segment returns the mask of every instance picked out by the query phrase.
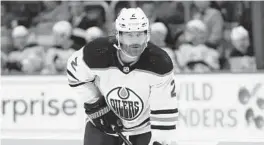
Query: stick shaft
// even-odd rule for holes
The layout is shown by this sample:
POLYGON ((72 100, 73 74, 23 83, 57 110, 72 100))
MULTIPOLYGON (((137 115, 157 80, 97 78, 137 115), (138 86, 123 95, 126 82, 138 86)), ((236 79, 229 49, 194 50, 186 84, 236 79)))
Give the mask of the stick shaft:
POLYGON ((117 132, 117 133, 122 140, 127 144, 125 145, 132 145, 132 143, 128 140, 127 139, 121 132, 117 132))

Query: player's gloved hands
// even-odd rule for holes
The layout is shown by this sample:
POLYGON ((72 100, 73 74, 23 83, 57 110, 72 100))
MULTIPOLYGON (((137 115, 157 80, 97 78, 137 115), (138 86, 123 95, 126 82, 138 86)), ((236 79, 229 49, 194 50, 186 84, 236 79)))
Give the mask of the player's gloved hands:
POLYGON ((84 103, 85 112, 88 116, 88 117, 92 122, 95 126, 97 128, 103 132, 112 134, 116 133, 115 129, 121 130, 123 129, 123 125, 121 121, 114 113, 109 107, 105 101, 104 97, 100 97, 100 99, 96 102, 92 104, 84 103))

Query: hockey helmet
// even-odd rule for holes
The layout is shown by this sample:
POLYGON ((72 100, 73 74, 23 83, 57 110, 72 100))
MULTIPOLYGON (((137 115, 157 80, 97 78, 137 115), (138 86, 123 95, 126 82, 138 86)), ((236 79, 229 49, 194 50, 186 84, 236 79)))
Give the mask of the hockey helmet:
POLYGON ((116 48, 120 49, 123 53, 129 57, 134 58, 138 57, 144 50, 147 46, 147 42, 148 42, 150 38, 149 29, 149 21, 147 17, 141 8, 122 8, 115 22, 115 26, 117 33, 116 32, 116 36, 118 43, 118 47, 116 48), (138 43, 139 43, 139 44, 135 46, 140 46, 140 51, 133 53, 133 47, 130 46, 134 46, 136 45, 130 44, 126 44, 121 38, 123 33, 145 33, 144 36, 145 36, 144 39, 139 39, 138 43), (141 41, 143 42, 140 43, 140 41, 141 41))

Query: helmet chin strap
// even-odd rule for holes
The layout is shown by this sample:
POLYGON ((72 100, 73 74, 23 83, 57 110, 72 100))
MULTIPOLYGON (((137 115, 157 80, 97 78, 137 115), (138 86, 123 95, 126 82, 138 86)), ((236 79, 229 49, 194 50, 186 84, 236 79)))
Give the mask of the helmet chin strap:
POLYGON ((127 53, 121 49, 121 53, 124 55, 126 55, 124 56, 132 60, 136 60, 139 56, 132 56, 127 53))
POLYGON ((119 53, 120 52, 129 60, 126 60, 132 62, 137 60, 139 56, 132 56, 127 53, 123 50, 121 49, 120 44, 117 45, 119 45, 118 47, 115 43, 114 46, 118 51, 119 49, 119 53))

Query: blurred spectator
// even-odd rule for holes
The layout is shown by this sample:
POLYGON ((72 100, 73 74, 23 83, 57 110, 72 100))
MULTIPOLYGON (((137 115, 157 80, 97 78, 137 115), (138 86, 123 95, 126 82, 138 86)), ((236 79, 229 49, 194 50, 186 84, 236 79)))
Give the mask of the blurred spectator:
POLYGON ((165 40, 166 35, 168 32, 168 30, 164 24, 160 22, 158 22, 151 24, 150 28, 151 32, 151 34, 150 41, 156 45, 162 48, 163 48, 167 47, 167 43, 166 45, 165 40))
POLYGON ((5 74, 6 68, 5 70, 6 66, 8 59, 7 54, 3 52, 0 50, 1 56, 1 74, 5 74))
POLYGON ((10 12, 9 14, 6 9, 6 4, 5 6, 2 2, 1 4, 1 52, 6 53, 4 54, 8 54, 11 50, 12 52, 13 47, 12 43, 12 39, 11 35, 12 31, 11 26, 11 22, 13 18, 13 17, 10 12))
POLYGON ((86 5, 85 9, 87 14, 87 16, 90 22, 89 21, 90 27, 95 26, 102 28, 105 23, 105 21, 106 21, 104 8, 100 6, 92 6, 86 5))
POLYGON ((33 24, 46 23, 52 23, 63 20, 68 20, 70 14, 69 14, 67 2, 55 1, 51 1, 45 0, 43 1, 44 7, 44 11, 43 11, 36 16, 33 21, 35 23, 33 24))
POLYGON ((72 31, 72 27, 70 23, 66 21, 59 21, 54 25, 52 31, 53 29, 54 46, 48 49, 46 54, 45 63, 45 67, 42 71, 41 73, 44 74, 59 74, 64 73, 66 69, 66 65, 67 61, 70 56, 75 50, 80 48, 80 46, 76 45, 70 38, 72 31))
POLYGON ((225 22, 237 22, 239 17, 241 14, 240 12, 242 7, 241 6, 240 4, 244 2, 234 1, 211 1, 210 7, 216 9, 220 11, 222 15, 225 22))
POLYGON ((251 47, 249 48, 250 53, 254 53, 254 49, 252 48, 254 48, 252 28, 252 14, 250 6, 250 1, 244 1, 243 10, 240 11, 242 11, 238 21, 239 21, 239 25, 243 26, 248 32, 249 36, 250 42, 251 47))
POLYGON ((29 33, 28 29, 23 26, 18 26, 14 28, 12 32, 12 37, 14 40, 14 46, 15 46, 17 50, 21 50, 27 45, 28 41, 29 33))
MULTIPOLYGON (((238 20, 240 25, 242 25, 249 33, 250 34, 252 33, 252 23, 251 10, 249 2, 247 2, 245 1, 241 11, 241 15, 240 13, 238 20)), ((250 36, 252 35, 248 35, 250 36)))
POLYGON ((46 1, 42 1, 42 2, 44 6, 44 10, 35 17, 33 21, 34 25, 36 25, 35 32, 42 35, 50 35, 52 32, 52 28, 54 24, 58 21, 67 20, 69 19, 70 15, 68 8, 68 2, 64 1, 52 1, 44 0, 46 1))
POLYGON ((182 2, 176 1, 158 1, 156 2, 157 7, 155 9, 157 17, 157 20, 158 18, 160 22, 161 21, 165 23, 176 24, 183 24, 184 22, 184 8, 182 2))
POLYGON ((12 13, 9 13, 7 10, 6 5, 5 5, 1 3, 1 27, 10 28, 12 28, 11 24, 13 19, 14 19, 14 15, 13 17, 12 13))
POLYGON ((88 27, 89 27, 90 24, 84 22, 88 21, 87 15, 84 8, 85 7, 84 2, 80 1, 72 1, 70 2, 69 3, 69 7, 71 15, 71 17, 70 21, 73 27, 78 27, 84 29, 88 27))
POLYGON ((3 4, 5 6, 5 10, 7 13, 4 20, 6 22, 4 22, 7 26, 9 28, 13 28, 19 25, 22 25, 28 28, 32 26, 32 20, 42 9, 42 5, 40 1, 3 1, 2 0, 1 5, 3 4))
POLYGON ((217 48, 219 45, 222 39, 223 35, 224 21, 220 11, 216 9, 208 7, 210 6, 210 1, 194 1, 194 3, 197 8, 197 13, 194 13, 194 14, 193 18, 202 20, 206 25, 208 29, 208 38, 206 42, 207 45, 212 48, 217 48))
MULTIPOLYGON (((156 22, 162 22, 166 27, 166 29, 168 29, 165 39, 165 42, 171 47, 172 47, 174 42, 173 43, 172 33, 170 30, 169 26, 168 26, 171 21, 169 20, 175 15, 171 14, 168 14, 168 12, 166 17, 164 11, 164 9, 166 6, 168 10, 168 5, 172 2, 158 2, 148 1, 144 1, 142 2, 137 2, 141 5, 140 6, 145 13, 148 18, 149 18, 150 24, 152 24, 156 22)), ((170 6, 168 11, 172 12, 173 11, 176 13, 173 9, 175 8, 174 5, 172 7, 170 6)))
MULTIPOLYGON (((114 19, 116 19, 118 15, 118 14, 122 8, 126 7, 127 8, 131 7, 131 6, 129 1, 117 1, 115 6, 114 9, 114 17, 115 15, 114 19)), ((139 2, 138 0, 137 2, 139 2)))
POLYGON ((166 26, 162 23, 160 22, 156 22, 151 25, 151 34, 150 41, 154 44, 158 46, 168 53, 168 54, 172 60, 174 68, 176 68, 177 67, 176 62, 176 58, 175 54, 172 49, 168 47, 165 41, 166 36, 168 32, 168 30, 166 26))
POLYGON ((74 42, 75 43, 82 46, 85 45, 86 42, 84 37, 85 33, 85 30, 91 26, 91 25, 87 16, 87 12, 86 14, 85 9, 84 2, 80 1, 71 1, 73 2, 69 2, 69 7, 71 15, 70 19, 68 20, 71 22, 73 29, 72 39, 74 42))
POLYGON ((6 65, 6 67, 9 71, 10 72, 14 71, 23 72, 27 74, 31 74, 38 73, 42 69, 43 65, 44 48, 35 43, 35 36, 31 34, 30 33, 26 27, 22 26, 18 26, 13 29, 12 34, 13 42, 15 47, 15 51, 11 52, 8 56, 8 61, 6 65))
POLYGON ((7 27, 1 26, 1 51, 7 54, 10 52, 14 50, 12 39, 11 32, 12 34, 12 30, 10 29, 5 28, 7 27))
POLYGON ((157 15, 155 9, 156 11, 156 6, 155 2, 151 1, 145 1, 143 2, 139 2, 141 6, 142 9, 146 15, 149 19, 150 24, 154 23, 154 21, 155 23, 157 19, 157 15))
POLYGON ((231 52, 229 60, 230 67, 231 71, 235 72, 240 71, 255 71, 256 69, 256 63, 255 58, 250 48, 251 47, 250 45, 249 34, 247 30, 242 26, 238 26, 238 27, 233 28, 231 32, 231 41, 234 47, 231 52))
POLYGON ((86 34, 85 37, 86 43, 88 43, 93 40, 97 38, 102 37, 104 36, 104 32, 98 27, 94 26, 95 27, 91 27, 86 30, 86 34))
POLYGON ((187 23, 184 35, 186 43, 180 45, 178 51, 176 51, 177 59, 178 62, 182 70, 186 72, 209 72, 220 69, 219 68, 219 64, 218 59, 219 59, 219 55, 217 51, 205 45, 205 43, 207 39, 207 28, 205 24, 200 20, 192 20, 187 23))
POLYGON ((73 33, 72 38, 76 44, 80 45, 82 46, 86 44, 85 36, 86 32, 85 31, 89 28, 94 26, 101 27, 102 27, 104 19, 103 17, 102 19, 102 11, 100 8, 96 7, 89 7, 86 9, 85 3, 82 1, 71 1, 73 2, 69 2, 69 4, 71 15, 70 21, 73 27, 73 33))

